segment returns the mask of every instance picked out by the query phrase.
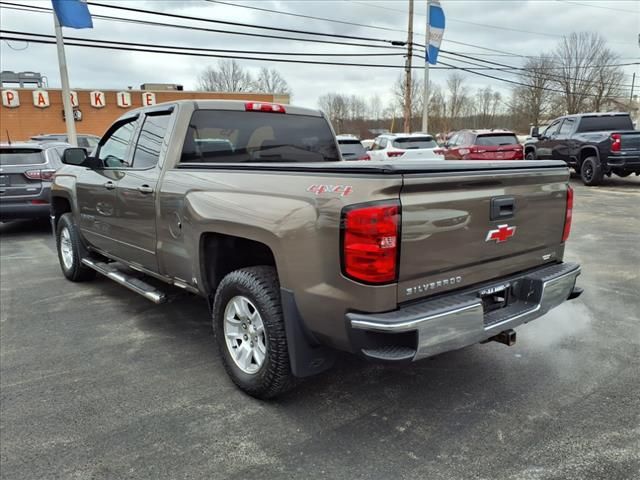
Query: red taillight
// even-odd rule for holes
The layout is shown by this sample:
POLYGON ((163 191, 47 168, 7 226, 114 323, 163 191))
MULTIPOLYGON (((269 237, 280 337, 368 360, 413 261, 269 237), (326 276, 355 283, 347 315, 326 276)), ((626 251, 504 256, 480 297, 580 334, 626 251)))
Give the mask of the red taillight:
MULTIPOLYGON (((480 154, 485 153, 488 151, 484 149, 480 149, 476 147, 471 147, 468 152, 468 153, 475 154, 480 154)), ((463 152, 461 149, 460 151, 461 155, 463 152)))
POLYGON ((24 172, 25 177, 32 180, 42 180, 49 181, 52 179, 56 172, 55 170, 28 170, 24 172))
POLYGON ((568 238, 571 230, 572 214, 573 206, 574 192, 571 186, 568 186, 567 189, 566 206, 566 210, 564 227, 562 239, 562 242, 565 242, 568 238))
POLYGON ((396 203, 391 203, 348 208, 343 211, 342 224, 342 262, 344 274, 352 279, 366 283, 375 284, 382 284, 396 281, 397 277, 398 253, 398 237, 400 218, 400 206, 396 203))
POLYGON ((273 103, 253 102, 245 102, 245 111, 256 111, 276 113, 287 113, 283 105, 273 103))
POLYGON ((515 151, 514 159, 517 160, 523 160, 524 158, 524 153, 522 148, 520 148, 515 151))
POLYGON ((361 155, 363 156, 358 157, 358 160, 371 160, 370 155, 366 153, 367 154, 361 155))
POLYGON ((611 141, 611 151, 613 152, 617 152, 621 151, 621 135, 618 133, 614 133, 610 135, 611 141))
POLYGON ((399 157, 405 154, 404 153, 403 151, 388 151, 387 154, 387 156, 391 158, 398 157, 399 157))
POLYGON ((46 200, 36 199, 33 200, 32 199, 30 203, 36 205, 47 205, 48 203, 46 200))

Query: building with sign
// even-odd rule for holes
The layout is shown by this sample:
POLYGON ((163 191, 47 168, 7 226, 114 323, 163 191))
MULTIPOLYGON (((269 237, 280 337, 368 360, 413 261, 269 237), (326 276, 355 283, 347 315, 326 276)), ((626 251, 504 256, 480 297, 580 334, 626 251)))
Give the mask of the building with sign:
MULTIPOLYGON (((289 103, 289 95, 254 93, 189 92, 180 90, 80 90, 71 91, 71 101, 73 105, 77 134, 91 134, 101 136, 114 121, 128 110, 144 106, 150 106, 158 103, 189 99, 221 99, 272 102, 284 104, 289 103)), ((62 101, 62 94, 60 89, 3 88, 0 92, 1 99, 0 114, 0 141, 7 142, 10 138, 11 142, 28 140, 30 137, 43 134, 62 133, 66 132, 62 101)))

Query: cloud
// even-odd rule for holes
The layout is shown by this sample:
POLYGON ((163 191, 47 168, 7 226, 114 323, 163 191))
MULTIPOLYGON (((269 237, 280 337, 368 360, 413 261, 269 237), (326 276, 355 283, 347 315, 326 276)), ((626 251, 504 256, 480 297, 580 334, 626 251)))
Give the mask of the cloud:
MULTIPOLYGON (((483 47, 530 55, 552 52, 561 35, 576 31, 597 31, 606 39, 610 48, 627 61, 638 60, 638 27, 640 23, 640 3, 632 1, 595 1, 581 5, 560 1, 511 1, 441 0, 448 22, 442 48, 516 66, 523 65, 524 58, 503 56, 485 56, 490 52, 473 47, 483 47), (504 28, 527 30, 541 34, 515 32, 504 28), (471 25, 464 22, 492 25, 499 28, 471 25), (453 44, 451 40, 472 45, 453 44), (637 13, 624 13, 617 10, 626 10, 637 13)), ((325 1, 318 0, 292 1, 266 0, 251 2, 230 1, 235 3, 398 30, 393 31, 335 23, 264 12, 204 1, 119 1, 114 4, 169 13, 294 29, 394 40, 406 40, 407 2, 401 0, 325 1)), ((69 46, 67 52, 71 83, 74 88, 124 88, 150 82, 181 83, 188 89, 196 87, 198 73, 207 66, 216 63, 216 59, 170 55, 88 49, 69 46)), ((269 51, 329 53, 370 52, 376 49, 299 42, 112 22, 96 19, 94 30, 64 30, 67 36, 172 45, 269 51)), ((386 102, 392 99, 391 88, 402 69, 306 65, 256 61, 239 61, 253 72, 264 66, 277 68, 292 86, 295 103, 315 107, 319 96, 331 91, 367 95, 380 94, 386 102)), ((30 44, 25 51, 15 51, 2 44, 1 70, 38 71, 47 76, 51 87, 60 86, 55 46, 30 44)), ((3 29, 52 34, 53 22, 49 14, 17 12, 1 8, 0 19, 3 29)), ((181 24, 190 24, 227 30, 290 36, 297 35, 280 32, 266 32, 256 29, 164 18, 91 6, 92 13, 181 24)), ((332 57, 333 61, 403 65, 404 57, 332 57)), ((425 0, 416 0, 415 5, 415 42, 424 43, 425 0)), ((507 93, 510 85, 465 73, 467 86, 472 90, 490 85, 507 93)), ((448 71, 433 70, 430 78, 443 85, 448 71)), ((625 68, 627 84, 637 65, 625 68)), ((516 80, 514 76, 499 72, 488 73, 516 80)), ((50 8, 50 1, 29 2, 50 8)), ((23 48, 24 44, 12 43, 13 48, 23 48)))

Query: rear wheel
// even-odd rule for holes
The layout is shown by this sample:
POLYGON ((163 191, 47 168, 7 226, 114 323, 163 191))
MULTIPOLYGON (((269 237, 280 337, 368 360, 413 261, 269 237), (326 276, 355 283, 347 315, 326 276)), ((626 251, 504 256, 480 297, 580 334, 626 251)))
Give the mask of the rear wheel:
POLYGON ((533 150, 529 150, 531 151, 526 152, 525 159, 528 160, 536 160, 536 156, 533 150))
POLYGON ((56 234, 58 256, 60 265, 63 273, 67 279, 76 282, 91 280, 96 277, 96 272, 82 263, 82 259, 89 255, 80 238, 71 213, 65 213, 60 218, 57 225, 56 234))
POLYGON ((603 175, 598 159, 594 156, 590 156, 583 160, 580 168, 580 172, 581 178, 584 184, 588 186, 594 186, 599 185, 602 181, 603 175))
POLYGON ((280 299, 279 284, 275 268, 267 266, 259 266, 237 270, 228 274, 221 282, 216 292, 213 309, 213 324, 219 349, 225 369, 235 384, 249 395, 264 399, 273 397, 289 389, 293 384, 294 378, 291 371, 285 328, 280 299))

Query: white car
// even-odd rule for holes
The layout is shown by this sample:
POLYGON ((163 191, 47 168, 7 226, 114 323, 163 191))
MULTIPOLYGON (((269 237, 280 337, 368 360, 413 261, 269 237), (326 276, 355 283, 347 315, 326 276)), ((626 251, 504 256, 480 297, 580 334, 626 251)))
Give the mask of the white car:
POLYGON ((382 161, 397 160, 443 160, 444 156, 438 155, 435 151, 439 148, 433 136, 428 134, 420 133, 413 133, 411 134, 384 134, 377 137, 368 153, 372 160, 382 161))

